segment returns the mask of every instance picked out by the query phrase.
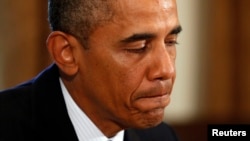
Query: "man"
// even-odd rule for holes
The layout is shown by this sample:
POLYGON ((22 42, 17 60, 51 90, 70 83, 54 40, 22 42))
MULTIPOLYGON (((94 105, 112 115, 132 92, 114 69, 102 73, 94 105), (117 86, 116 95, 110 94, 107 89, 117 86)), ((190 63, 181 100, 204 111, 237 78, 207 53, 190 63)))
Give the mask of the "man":
POLYGON ((30 81, 0 93, 0 141, 26 140, 41 141, 47 140, 88 141, 105 141, 109 140, 118 141, 176 141, 177 139, 172 129, 162 121, 164 113, 164 108, 168 105, 176 74, 175 65, 177 36, 181 29, 178 19, 175 0, 60 0, 49 0, 49 19, 52 31, 47 41, 47 48, 54 61, 51 66, 30 81))

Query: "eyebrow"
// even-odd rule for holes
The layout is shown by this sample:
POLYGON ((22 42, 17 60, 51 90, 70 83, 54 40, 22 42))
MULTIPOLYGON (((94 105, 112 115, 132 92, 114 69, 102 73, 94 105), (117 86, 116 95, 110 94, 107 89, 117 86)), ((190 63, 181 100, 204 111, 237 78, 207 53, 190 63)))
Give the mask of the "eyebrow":
MULTIPOLYGON (((152 38, 156 37, 156 34, 150 33, 141 33, 137 34, 133 34, 133 35, 126 38, 120 41, 123 43, 129 43, 137 41, 152 39, 152 38)), ((182 30, 182 28, 180 25, 178 26, 172 30, 170 31, 168 35, 175 35, 179 34, 182 30)))
POLYGON ((138 41, 144 40, 151 39, 157 36, 155 34, 147 33, 141 33, 139 34, 133 34, 133 35, 122 40, 121 41, 121 42, 126 43, 138 41))
POLYGON ((177 35, 182 31, 182 27, 180 25, 178 26, 172 30, 170 32, 168 35, 177 35))

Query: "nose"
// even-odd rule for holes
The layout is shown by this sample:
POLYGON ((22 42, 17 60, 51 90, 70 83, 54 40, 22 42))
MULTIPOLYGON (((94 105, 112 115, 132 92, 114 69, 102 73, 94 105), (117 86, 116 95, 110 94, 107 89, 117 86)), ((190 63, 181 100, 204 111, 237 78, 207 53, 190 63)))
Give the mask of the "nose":
POLYGON ((165 44, 161 44, 163 45, 157 46, 152 50, 152 54, 150 60, 150 64, 148 76, 150 81, 155 80, 162 80, 171 79, 175 77, 175 63, 176 51, 175 47, 166 47, 165 44))

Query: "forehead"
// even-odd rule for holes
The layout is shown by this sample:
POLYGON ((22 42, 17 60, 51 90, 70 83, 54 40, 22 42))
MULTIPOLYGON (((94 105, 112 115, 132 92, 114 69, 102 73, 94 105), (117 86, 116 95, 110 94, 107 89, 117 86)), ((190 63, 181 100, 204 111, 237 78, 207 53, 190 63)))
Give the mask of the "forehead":
POLYGON ((117 11, 115 11, 121 14, 124 13, 133 13, 147 11, 155 12, 159 11, 163 12, 163 11, 167 12, 172 10, 176 10, 176 1, 174 0, 119 0, 115 2, 114 6, 117 11))
POLYGON ((174 19, 176 23, 177 22, 178 22, 177 12, 176 1, 174 0, 119 0, 115 2, 114 7, 115 12, 114 13, 114 18, 113 20, 118 23, 122 21, 125 22, 125 21, 129 22, 133 21, 139 23, 144 22, 155 22, 160 21, 165 22, 169 21, 173 22, 174 19))
POLYGON ((116 38, 118 40, 131 35, 132 34, 143 33, 153 33, 159 35, 165 35, 178 25, 179 27, 179 21, 178 21, 176 4, 175 0, 114 0, 114 9, 113 16, 110 22, 96 28, 95 33, 92 37, 100 40, 102 39, 108 41, 115 42, 116 38))

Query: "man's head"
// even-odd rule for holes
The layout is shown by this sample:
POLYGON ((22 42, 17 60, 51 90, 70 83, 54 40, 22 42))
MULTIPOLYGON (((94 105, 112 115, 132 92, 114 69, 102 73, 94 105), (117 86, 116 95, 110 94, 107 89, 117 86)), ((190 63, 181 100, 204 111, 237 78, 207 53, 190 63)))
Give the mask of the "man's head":
MULTIPOLYGON (((175 65, 177 36, 181 29, 178 19, 176 4, 175 0, 109 0, 109 6, 96 4, 92 10, 101 9, 110 9, 103 13, 96 14, 113 15, 111 16, 105 16, 104 22, 91 25, 92 20, 87 26, 93 27, 89 33, 81 32, 78 36, 71 32, 77 32, 83 25, 78 25, 70 32, 63 29, 58 28, 59 31, 52 32, 47 41, 48 49, 51 55, 60 69, 62 79, 72 97, 78 105, 91 119, 101 130, 106 136, 112 136, 118 131, 125 128, 146 128, 155 126, 161 122, 164 114, 164 108, 169 104, 171 91, 174 84, 176 74, 175 65), (86 49, 79 38, 87 36, 88 49, 86 49)), ((78 3, 70 3, 75 11, 79 10, 79 5, 83 5, 90 2, 86 0, 78 3)), ((78 12, 78 19, 86 19, 79 14, 83 12, 78 12)), ((98 15, 94 21, 103 21, 98 15)), ((104 3, 108 1, 98 0, 104 3)), ((92 11, 87 11, 91 13, 97 13, 92 11)), ((49 21, 53 21, 52 16, 49 21)), ((71 17, 64 18, 68 19, 73 18, 71 17)), ((62 24, 67 21, 63 20, 62 24)), ((83 24, 86 22, 78 22, 83 24)), ((82 16, 89 16, 84 14, 82 16)))

